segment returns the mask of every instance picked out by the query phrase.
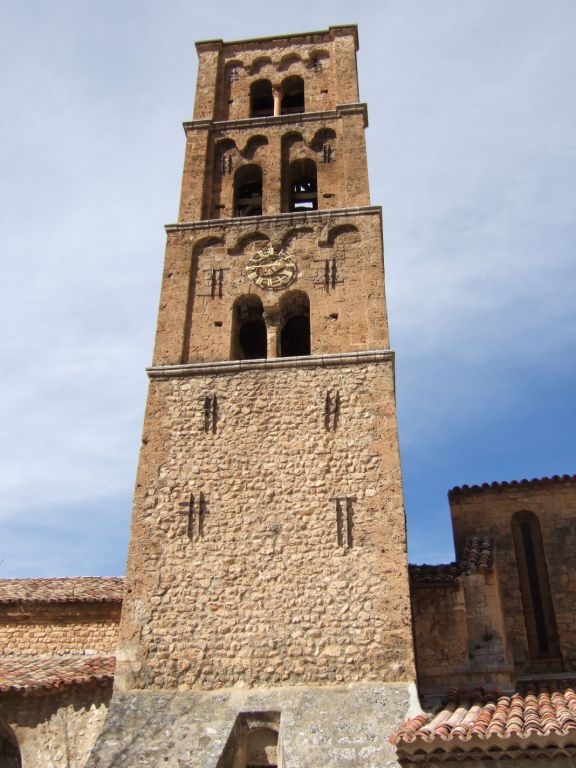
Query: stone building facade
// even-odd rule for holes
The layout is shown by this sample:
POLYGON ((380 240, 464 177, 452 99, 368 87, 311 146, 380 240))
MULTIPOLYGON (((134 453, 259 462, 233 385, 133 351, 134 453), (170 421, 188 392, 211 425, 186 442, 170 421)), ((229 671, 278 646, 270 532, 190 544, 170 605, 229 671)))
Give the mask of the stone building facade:
POLYGON ((0 768, 142 766, 233 768, 301 768, 448 764, 576 765, 576 695, 573 690, 576 533, 576 476, 454 489, 449 493, 457 555, 453 564, 408 566, 395 407, 394 354, 389 345, 384 288, 381 211, 370 203, 365 142, 367 107, 359 101, 356 67, 357 29, 350 25, 306 34, 225 43, 219 40, 198 43, 199 67, 193 120, 184 124, 186 146, 178 222, 168 226, 157 330, 136 485, 126 579, 0 580, 0 768))
POLYGON ((5 768, 44 766, 54 768, 80 768, 84 766, 104 721, 111 695, 123 588, 123 578, 68 578, 58 579, 0 580, 0 767, 5 768))

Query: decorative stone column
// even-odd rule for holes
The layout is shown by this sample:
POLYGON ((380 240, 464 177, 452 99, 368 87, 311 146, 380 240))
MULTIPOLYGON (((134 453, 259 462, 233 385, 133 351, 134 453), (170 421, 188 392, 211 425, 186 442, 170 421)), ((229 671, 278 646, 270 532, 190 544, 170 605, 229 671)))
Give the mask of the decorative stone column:
POLYGON ((263 317, 266 325, 267 335, 267 358, 274 358, 278 357, 279 351, 279 340, 281 316, 279 304, 275 304, 264 307, 263 317))
POLYGON ((273 98, 273 116, 281 116, 281 102, 283 94, 281 86, 273 86, 272 90, 273 98))

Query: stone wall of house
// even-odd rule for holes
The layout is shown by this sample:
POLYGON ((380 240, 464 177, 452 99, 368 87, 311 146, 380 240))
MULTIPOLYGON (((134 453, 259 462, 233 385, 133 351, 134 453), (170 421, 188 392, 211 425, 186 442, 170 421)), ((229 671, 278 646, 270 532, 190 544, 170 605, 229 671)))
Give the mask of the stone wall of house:
POLYGON ((144 687, 213 689, 238 683, 256 685, 414 679, 404 520, 396 429, 392 356, 388 351, 367 357, 313 358, 219 364, 207 372, 203 366, 184 367, 179 375, 158 368, 151 381, 135 501, 117 673, 119 689, 144 687), (216 428, 206 430, 203 405, 207 395, 216 395, 219 404, 216 428), (326 392, 339 401, 339 416, 326 418, 326 392))
POLYGON ((414 620, 414 638, 419 688, 425 690, 439 690, 443 691, 453 683, 454 675, 461 674, 469 666, 469 648, 466 609, 463 587, 460 580, 455 580, 449 585, 412 584, 412 608, 414 620))
POLYGON ((14 693, 3 693, 0 697, 0 720, 9 726, 17 742, 24 768, 83 768, 104 722, 112 692, 112 682, 81 686, 69 686, 54 690, 41 690, 24 694, 14 693))
POLYGON ((420 583, 413 581, 411 586, 414 635, 419 690, 428 698, 443 694, 448 688, 485 685, 510 689, 514 684, 513 664, 507 648, 497 571, 491 569, 483 572, 462 573, 450 583, 420 583))
POLYGON ((576 669, 576 584, 573 578, 576 548, 576 481, 574 477, 561 477, 527 482, 493 484, 492 486, 455 489, 449 494, 457 555, 461 554, 466 536, 486 534, 494 538, 497 557, 496 569, 499 581, 507 645, 512 655, 517 672, 539 672, 576 669), (523 604, 521 589, 521 571, 517 559, 513 534, 513 519, 516 514, 529 512, 539 520, 544 557, 535 557, 549 584, 560 654, 538 657, 530 651, 525 613, 532 608, 523 604))
POLYGON ((83 653, 91 651, 113 654, 117 644, 120 604, 104 602, 97 604, 80 603, 76 604, 44 603, 25 602, 16 604, 0 604, 0 654, 15 654, 24 655, 58 653, 83 653))

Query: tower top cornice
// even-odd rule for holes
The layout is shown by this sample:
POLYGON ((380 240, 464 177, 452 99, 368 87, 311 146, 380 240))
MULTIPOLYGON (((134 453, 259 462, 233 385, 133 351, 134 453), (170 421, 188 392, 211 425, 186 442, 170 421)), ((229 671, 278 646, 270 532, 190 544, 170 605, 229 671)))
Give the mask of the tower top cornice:
POLYGON ((308 42, 312 43, 327 42, 337 37, 350 35, 354 37, 356 51, 359 47, 357 25, 353 24, 331 26, 326 30, 320 30, 301 33, 295 33, 265 37, 243 39, 232 41, 224 41, 220 39, 213 39, 195 42, 197 53, 220 50, 226 47, 249 46, 257 43, 260 47, 263 43, 278 44, 294 44, 295 42, 304 43, 308 42))

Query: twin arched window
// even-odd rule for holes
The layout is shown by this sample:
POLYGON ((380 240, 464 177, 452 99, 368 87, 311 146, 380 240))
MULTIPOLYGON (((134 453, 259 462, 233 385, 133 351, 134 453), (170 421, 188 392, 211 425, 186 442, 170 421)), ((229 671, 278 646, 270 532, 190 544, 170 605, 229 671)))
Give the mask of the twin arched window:
POLYGON ((310 310, 310 303, 307 294, 302 291, 289 291, 281 297, 277 309, 266 319, 262 300, 254 294, 240 296, 234 303, 233 308, 231 354, 232 359, 247 360, 267 358, 270 346, 272 356, 287 357, 311 355, 310 310))
POLYGON ((250 117, 267 117, 305 112, 304 92, 304 82, 302 77, 296 75, 285 78, 280 88, 275 93, 269 80, 261 79, 252 83, 250 87, 250 117))

